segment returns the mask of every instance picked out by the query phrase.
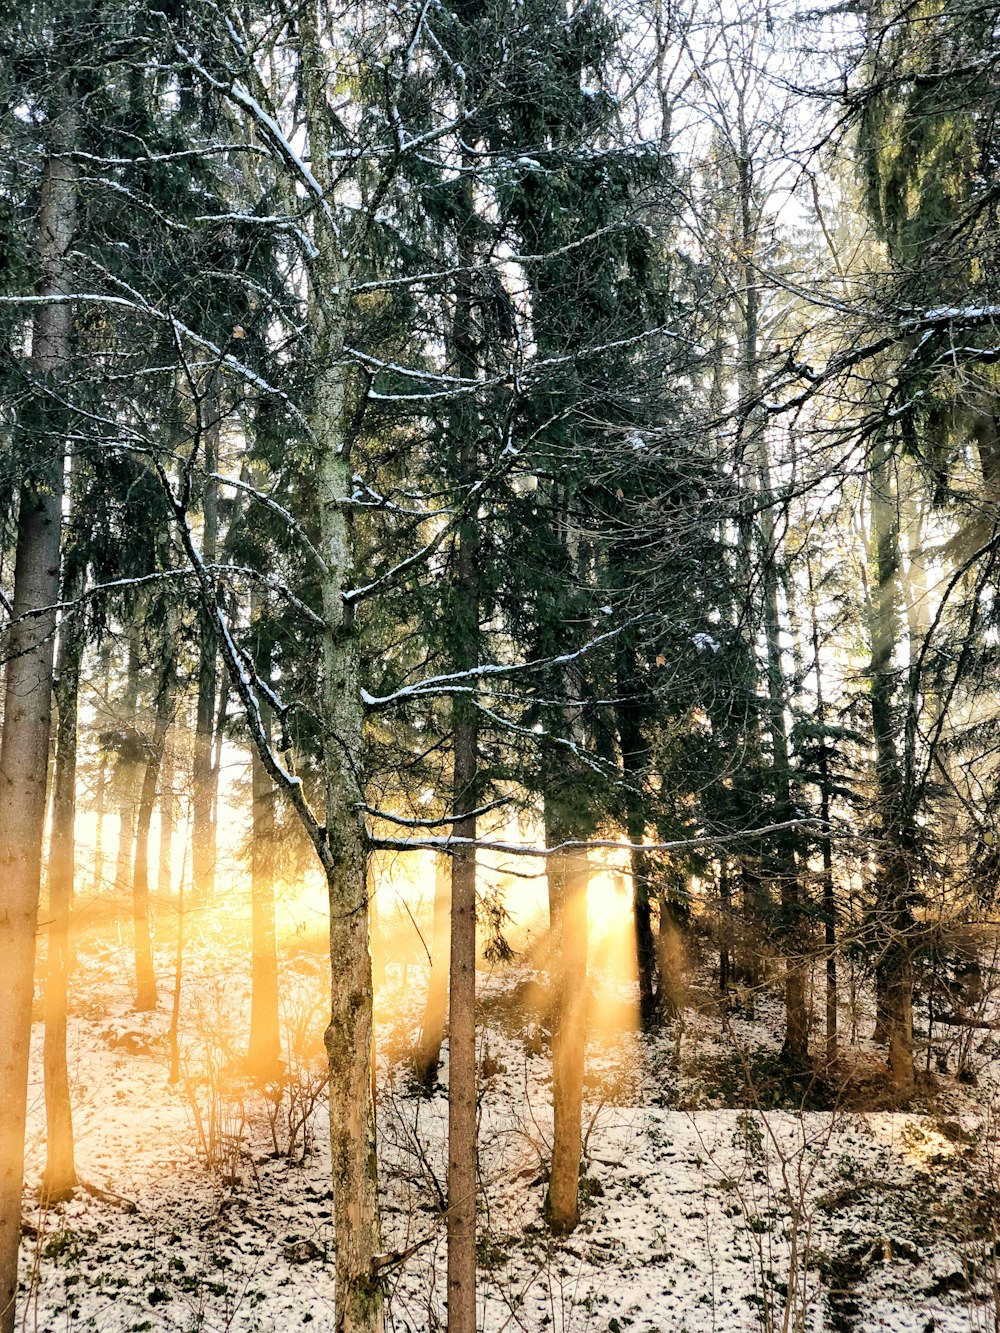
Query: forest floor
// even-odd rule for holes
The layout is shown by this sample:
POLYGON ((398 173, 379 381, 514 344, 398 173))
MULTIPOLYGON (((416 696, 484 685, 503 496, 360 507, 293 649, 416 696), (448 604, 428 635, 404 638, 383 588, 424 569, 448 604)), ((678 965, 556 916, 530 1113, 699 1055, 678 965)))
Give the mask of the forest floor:
MULTIPOLYGON (((755 1016, 722 1015, 708 988, 693 991, 683 1018, 648 1038, 634 1031, 631 989, 596 971, 593 979, 595 1028, 588 1048, 582 1222, 572 1237, 555 1241, 543 1227, 542 1210, 551 1128, 544 983, 523 962, 480 975, 481 1162, 480 1329, 569 1333, 706 1333, 758 1329, 896 1330, 900 1333, 962 1333, 996 1329, 1000 1290, 998 1250, 999 1047, 992 1036, 976 1033, 977 1088, 961 1087, 946 1075, 925 1076, 918 1099, 905 1111, 885 1109, 880 1053, 859 1042, 840 1090, 787 1080, 777 1059, 781 1010, 776 998, 759 997, 755 1016)), ((127 942, 94 936, 79 942, 71 1003, 70 1062, 81 1192, 56 1208, 25 1204, 21 1315, 25 1329, 269 1333, 333 1328, 333 1237, 322 1044, 327 977, 322 938, 291 939, 284 959, 286 1086, 260 1089, 239 1074, 248 1018, 245 947, 235 935, 223 949, 218 938, 194 938, 186 962, 180 1035, 181 1079, 168 1083, 171 949, 160 952, 161 1010, 145 1016, 132 1013, 127 942)), ((424 971, 390 967, 379 1004, 378 1088, 386 1249, 420 1248, 390 1274, 388 1328, 418 1333, 443 1327, 446 1091, 423 1097, 413 1088, 407 1060, 419 1026, 424 971)), ((39 1023, 30 1090, 28 1176, 36 1188, 45 1154, 39 1023)))

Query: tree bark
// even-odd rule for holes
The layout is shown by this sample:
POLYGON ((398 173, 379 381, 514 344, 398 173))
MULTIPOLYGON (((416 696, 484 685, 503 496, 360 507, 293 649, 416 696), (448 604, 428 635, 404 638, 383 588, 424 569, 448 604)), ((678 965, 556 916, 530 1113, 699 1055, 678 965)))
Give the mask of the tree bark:
POLYGON ((732 894, 729 861, 724 857, 719 861, 718 880, 721 914, 721 934, 719 950, 719 991, 724 997, 727 993, 730 986, 731 956, 730 946, 732 923, 732 894))
POLYGON ((160 765, 159 812, 160 817, 157 880, 157 894, 163 904, 168 902, 172 894, 173 886, 172 847, 176 823, 176 799, 174 790, 175 770, 169 735, 165 740, 160 765))
POLYGON ((169 618, 163 644, 165 658, 156 694, 153 733, 150 741, 137 815, 133 880, 133 915, 136 979, 136 1012, 153 1011, 157 1005, 157 989, 151 939, 149 903, 149 834, 156 798, 162 753, 172 717, 173 693, 175 681, 172 625, 169 618))
MULTIPOLYGON (((552 1047, 553 1107, 553 1143, 551 1173, 545 1204, 545 1217, 553 1233, 564 1235, 573 1231, 579 1222, 579 1184, 582 1143, 582 1108, 586 1037, 587 961, 588 947, 587 888, 590 871, 586 855, 549 857, 547 864, 555 1003, 555 1019, 552 1047)), ((559 829, 546 829, 546 840, 562 841, 559 829)))
POLYGON ((311 418, 318 510, 319 548, 325 565, 321 577, 322 649, 320 718, 326 823, 315 843, 325 870, 330 908, 331 1018, 325 1034, 330 1076, 329 1110, 336 1238, 335 1322, 338 1333, 382 1333, 384 1300, 375 1260, 381 1249, 373 1078, 373 987, 368 894, 368 845, 362 810, 365 802, 359 645, 353 607, 343 599, 354 570, 354 538, 347 506, 355 487, 344 435, 349 373, 342 356, 349 313, 350 276, 342 237, 330 214, 335 205, 326 71, 315 9, 302 5, 298 11, 304 111, 313 166, 325 203, 315 214, 313 278, 310 305, 316 367, 311 418))
POLYGON ((633 916, 639 996, 640 1025, 648 1031, 656 1021, 656 950, 652 926, 649 857, 640 849, 647 831, 642 789, 648 750, 636 712, 636 700, 640 695, 640 688, 633 669, 631 649, 623 642, 618 649, 617 676, 619 702, 616 707, 616 719, 625 788, 627 837, 633 847, 630 857, 633 891, 633 916))
POLYGON ((126 681, 118 731, 121 747, 115 778, 118 794, 119 826, 115 874, 115 888, 119 895, 125 894, 130 884, 134 853, 135 825, 137 811, 136 788, 140 763, 136 750, 139 737, 137 729, 139 684, 139 610, 133 610, 134 621, 129 633, 126 681))
POLYGON ((451 860, 446 854, 438 853, 435 859, 435 887, 433 909, 432 940, 428 982, 428 989, 419 1045, 414 1058, 414 1071, 416 1079, 428 1091, 433 1087, 440 1064, 440 1052, 445 1033, 448 1001, 448 977, 451 901, 451 860))
MULTIPOLYGON (((825 1027, 826 1061, 832 1064, 838 1057, 837 919, 833 865, 830 792, 829 751, 825 734, 821 734, 818 764, 821 829, 820 837, 823 868, 822 897, 823 909, 826 983, 825 998, 826 1023, 825 1027)), ((811 633, 816 694, 816 717, 821 730, 825 726, 826 712, 820 654, 820 638, 812 564, 807 554, 806 565, 810 603, 811 633)))
MULTIPOLYGON (((451 864, 449 1036, 449 1141, 448 1156, 447 1277, 449 1333, 476 1333, 477 1077, 475 1017, 476 989, 476 896, 477 858, 474 846, 457 846, 451 864)), ((453 667, 458 671, 473 669, 480 660, 479 515, 474 505, 466 508, 458 526, 450 644, 453 667)), ((456 239, 458 262, 452 335, 457 373, 465 380, 474 379, 481 369, 475 331, 473 271, 476 260, 475 233, 477 219, 470 174, 466 179, 456 239)), ((453 741, 453 828, 456 838, 476 839, 479 789, 479 727, 474 698, 456 693, 452 705, 453 741)), ((479 481, 479 420, 476 411, 463 404, 452 411, 451 436, 457 442, 455 480, 461 492, 479 481)), ((472 160, 466 154, 465 165, 471 172, 472 160)))
POLYGON ((880 1025, 888 1045, 888 1061, 894 1089, 902 1098, 910 1095, 914 1085, 913 1036, 913 910, 912 859, 914 836, 911 786, 900 760, 894 717, 894 666, 899 635, 898 595, 899 551, 898 520, 892 489, 889 458, 885 439, 880 432, 874 439, 871 469, 871 515, 877 582, 870 618, 872 643, 871 690, 872 725, 875 742, 880 844, 877 855, 876 878, 876 926, 881 940, 876 968, 879 991, 880 1025))
MULTIPOLYGON (((759 539, 760 576, 763 592, 763 627, 766 653, 765 674, 768 697, 768 718, 775 788, 775 818, 780 823, 791 818, 789 743, 787 732, 778 602, 778 541, 774 520, 774 505, 765 421, 760 416, 760 330, 759 281, 757 254, 761 213, 756 198, 755 162, 741 103, 737 120, 738 139, 732 144, 737 176, 737 218, 741 311, 739 391, 747 416, 747 453, 755 469, 760 532, 759 539)), ((787 834, 779 834, 771 858, 780 897, 781 917, 777 935, 784 956, 786 1025, 782 1056, 796 1065, 806 1062, 808 1055, 808 1016, 806 1006, 805 964, 799 881, 794 852, 787 834)))
MULTIPOLYGON (((772 514, 773 501, 766 444, 761 430, 759 445, 762 556, 764 563, 762 578, 764 590, 764 626, 767 662, 769 720, 776 791, 775 813, 778 823, 790 820, 794 815, 790 786, 791 761, 785 714, 784 675, 781 652, 778 601, 777 543, 772 514)), ((791 1062, 802 1064, 808 1059, 808 1020, 805 977, 806 971, 800 886, 795 858, 787 832, 777 835, 774 863, 779 882, 781 917, 779 936, 784 955, 786 1024, 782 1055, 791 1062)))
MULTIPOLYGON (((70 614, 60 626, 55 693, 57 707, 56 754, 53 785, 54 791, 48 866, 48 946, 45 988, 44 1081, 46 1116, 46 1163, 42 1192, 51 1203, 69 1198, 76 1185, 72 1117, 67 1061, 68 937, 75 871, 75 799, 77 756, 78 689, 83 639, 78 619, 70 614)), ((75 580, 64 580, 64 600, 72 601, 79 591, 75 580)))
POLYGON ((657 1007, 665 1018, 674 1019, 680 1016, 686 1003, 687 993, 686 977, 688 970, 688 947, 686 939, 688 924, 686 911, 671 894, 669 883, 661 892, 657 944, 660 979, 657 1007))
MULTIPOLYGON (((95 897, 103 891, 105 863, 104 848, 104 821, 107 801, 108 769, 107 747, 100 743, 95 791, 95 827, 93 872, 90 890, 95 897)), ((110 695, 110 663, 108 654, 104 652, 101 656, 102 706, 101 713, 105 713, 110 695)))
MULTIPOLYGON (((477 860, 475 847, 459 845, 452 856, 450 934, 448 1220, 448 1333, 476 1333, 477 1071, 475 1037, 476 964, 476 890, 477 860)), ((477 832, 478 764, 478 718, 473 702, 459 694, 453 701, 455 837, 475 840, 477 832)), ((478 660, 479 605, 476 560, 478 531, 474 519, 462 523, 458 543, 456 670, 469 667, 478 660)), ((463 472, 475 467, 475 437, 463 443, 463 472)))
MULTIPOLYGON (((475 1040, 476 951, 476 855, 474 847, 459 846, 452 858, 449 1029, 449 1120, 447 1237, 448 1241, 448 1333, 476 1333, 477 1074, 475 1040)), ((476 779, 476 726, 474 718, 455 726, 455 781, 457 810, 469 804, 468 783, 476 779)), ((476 838, 476 818, 466 816, 454 822, 455 837, 476 838)))
MULTIPOLYGON (((215 776, 213 754, 218 686, 217 641, 214 624, 204 615, 201 619, 195 730, 193 745, 191 817, 192 900, 197 906, 211 899, 214 889, 216 842, 213 815, 215 800, 215 776)), ((215 563, 218 551, 218 483, 209 476, 204 488, 202 551, 207 564, 215 563)), ((214 396, 210 394, 205 398, 205 411, 210 415, 203 431, 204 466, 207 475, 217 471, 218 436, 217 407, 214 396)))
POLYGON ((107 782, 107 753, 102 745, 98 761, 95 796, 95 820, 94 853, 92 885, 92 893, 96 896, 103 891, 105 862, 104 849, 104 821, 106 806, 107 782))
POLYGON ((330 1075, 329 1111, 336 1229, 336 1327, 344 1333, 381 1333, 383 1296, 373 1268, 380 1246, 374 1099, 372 1087, 373 1033, 373 993, 367 893, 368 847, 360 813, 364 800, 362 780, 362 717, 359 693, 358 646, 352 618, 346 615, 342 595, 351 566, 351 537, 342 503, 352 492, 351 474, 331 435, 342 419, 343 391, 339 369, 318 386, 316 423, 330 442, 319 460, 322 550, 328 565, 322 596, 324 614, 322 712, 327 847, 324 861, 330 909, 331 1017, 325 1036, 330 1075))
MULTIPOLYGON (((58 380, 69 371, 72 310, 68 303, 38 306, 32 326, 31 369, 33 378, 42 385, 37 415, 48 418, 49 427, 39 438, 35 471, 23 477, 20 484, 11 630, 6 638, 5 702, 0 757, 0 956, 3 960, 5 997, 0 1009, 0 1333, 14 1333, 29 1045, 48 762, 55 612, 31 613, 57 603, 59 590, 61 500, 63 488, 63 449, 57 442, 63 434, 57 411, 45 394, 44 383, 58 380)), ((76 171, 69 154, 75 142, 75 121, 67 105, 49 124, 50 154, 43 163, 36 245, 43 295, 59 296, 71 292, 68 260, 76 219, 76 171)))
MULTIPOLYGON (((276 1079, 280 1073, 280 1041, 274 883, 275 849, 275 789, 255 748, 251 755, 252 820, 251 869, 252 923, 251 1009, 247 1063, 251 1074, 261 1082, 276 1079)), ((270 717, 262 705, 262 723, 266 734, 270 736, 270 717)), ((267 673, 268 664, 258 661, 258 670, 267 673)))

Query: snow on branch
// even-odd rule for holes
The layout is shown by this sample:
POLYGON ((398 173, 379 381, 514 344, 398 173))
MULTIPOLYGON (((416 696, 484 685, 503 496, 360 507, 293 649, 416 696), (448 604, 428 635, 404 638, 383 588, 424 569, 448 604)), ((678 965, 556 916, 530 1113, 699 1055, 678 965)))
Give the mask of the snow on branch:
MULTIPOLYGON (((567 750, 586 767, 605 780, 610 776, 619 776, 613 768, 592 755, 574 739, 555 735, 545 729, 537 731, 504 717, 477 700, 475 704, 477 711, 504 729, 529 739, 536 744, 542 741, 567 750)), ((565 707, 565 699, 560 704, 565 707)))
POLYGON ((502 797, 487 803, 470 811, 433 818, 422 818, 406 817, 365 804, 358 807, 368 816, 404 827, 415 828, 431 828, 454 824, 464 819, 484 816, 509 804, 512 798, 502 797))
POLYGON ((817 817, 805 817, 731 833, 710 835, 657 843, 638 843, 615 839, 572 840, 549 846, 527 845, 492 840, 449 836, 406 839, 370 836, 372 846, 381 850, 434 850, 448 854, 465 847, 522 857, 547 858, 574 852, 586 852, 594 850, 608 850, 628 852, 674 852, 728 845, 795 829, 828 827, 817 817))
MULTIPOLYGON (((191 570, 171 569, 106 581, 83 591, 77 597, 31 608, 0 625, 0 632, 6 633, 17 624, 57 613, 64 617, 77 614, 85 605, 98 599, 108 593, 169 581, 191 578, 191 570)), ((10 604, 4 597, 4 605, 12 611, 10 604)))
POLYGON ((64 153, 50 152, 49 156, 55 159, 67 159, 82 163, 88 162, 100 167, 128 167, 186 160, 218 154, 245 153, 267 157, 267 151, 259 146, 243 142, 208 144, 200 147, 159 154, 140 154, 130 157, 110 157, 75 149, 64 153))
POLYGON ((546 252, 534 254, 521 254, 513 252, 496 256, 493 261, 429 271, 398 277, 372 280, 351 285, 351 293, 355 294, 428 284, 448 280, 464 275, 494 271, 495 266, 522 265, 545 263, 592 243, 608 235, 615 235, 629 228, 633 224, 617 224, 593 230, 586 235, 546 252))
POLYGON ((533 659, 525 662, 505 664, 483 664, 458 672, 444 674, 404 687, 387 696, 374 696, 362 689, 362 699, 368 708, 382 708, 411 698, 470 691, 478 680, 489 677, 505 676, 563 666, 576 661, 599 646, 616 638, 627 628, 650 617, 645 615, 631 618, 623 624, 592 639, 574 651, 556 656, 533 659))
POLYGON ((278 398, 311 437, 312 431, 306 418, 285 392, 270 383, 262 376, 216 343, 187 326, 171 313, 163 311, 147 302, 137 292, 126 298, 108 293, 78 292, 39 295, 29 294, 0 295, 0 306, 14 306, 28 308, 46 305, 93 304, 124 309, 147 317, 170 327, 179 335, 216 357, 218 363, 224 365, 261 393, 278 398))
POLYGON ((223 485, 245 493, 252 499, 280 517, 295 534, 322 573, 327 573, 328 567, 322 554, 311 540, 303 527, 289 510, 264 492, 240 478, 218 473, 207 473, 207 477, 223 485))
POLYGON ((491 484, 506 474, 509 469, 513 451, 510 446, 511 425, 508 421, 504 446, 500 449, 490 468, 471 485, 458 507, 419 515, 422 520, 448 513, 448 521, 441 526, 431 539, 420 548, 366 584, 343 592, 343 599, 346 604, 353 604, 389 587, 412 569, 426 562, 474 505, 481 503, 482 496, 491 484))
POLYGON ((191 52, 175 41, 175 48, 183 60, 211 87, 226 96, 249 115, 286 164, 290 166, 320 207, 334 234, 339 236, 339 229, 325 192, 311 169, 289 141, 275 118, 268 113, 255 98, 234 79, 230 82, 218 79, 207 70, 191 52))
POLYGON ((273 743, 263 717, 260 694, 283 721, 289 709, 272 688, 262 680, 245 653, 241 651, 232 636, 227 616, 219 601, 210 566, 206 564, 195 541, 185 504, 175 493, 169 478, 159 461, 154 459, 154 466, 179 532, 182 544, 198 583, 203 608, 218 629, 221 653, 231 680, 243 706, 252 741, 268 774, 292 804, 324 866, 328 864, 329 848, 322 829, 305 796, 302 779, 283 762, 273 743))
POLYGON ((262 584, 282 597, 313 625, 321 628, 324 624, 323 619, 282 581, 253 567, 233 564, 212 563, 204 565, 211 573, 235 575, 262 584))

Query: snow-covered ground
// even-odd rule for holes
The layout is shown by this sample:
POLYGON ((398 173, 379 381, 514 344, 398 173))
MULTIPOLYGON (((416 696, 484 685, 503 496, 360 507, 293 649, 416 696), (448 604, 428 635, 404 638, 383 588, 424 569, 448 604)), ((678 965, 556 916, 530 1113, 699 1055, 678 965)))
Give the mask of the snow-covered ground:
MULTIPOLYGON (((541 1219, 551 1130, 548 1049, 529 974, 517 968, 481 976, 481 1123, 480 1300, 482 1329, 662 1333, 824 1329, 951 1333, 996 1329, 998 1191, 989 1068, 973 1091, 939 1076, 915 1111, 868 1110, 872 1100, 846 1088, 835 1110, 763 1110, 789 1097, 774 1081, 778 1004, 762 1000, 755 1021, 735 1019, 725 1028, 708 1006, 649 1039, 615 1022, 630 1011, 626 989, 596 975, 594 1014, 604 1020, 588 1051, 582 1222, 565 1241, 549 1237, 541 1219), (733 1096, 750 1072, 757 1094, 733 1096)), ((156 1015, 132 1015, 124 948, 89 941, 78 953, 70 1034, 78 1165, 87 1189, 48 1213, 26 1204, 21 1315, 28 1330, 273 1332, 333 1328, 333 1238, 322 1071, 325 963, 315 943, 287 951, 284 1010, 292 1090, 257 1090, 237 1073, 247 1020, 246 961, 237 951, 230 971, 217 941, 192 945, 183 995, 181 1079, 168 1084, 169 954, 157 958, 165 992, 156 1015)), ((411 1086, 406 1059, 420 1016, 423 973, 390 969, 380 1007, 378 1066, 385 1243, 393 1251, 424 1242, 389 1277, 389 1328, 415 1332, 443 1327, 446 1093, 420 1097, 411 1086)), ((28 1180, 36 1185, 45 1156, 39 1029, 30 1100, 28 1180)))

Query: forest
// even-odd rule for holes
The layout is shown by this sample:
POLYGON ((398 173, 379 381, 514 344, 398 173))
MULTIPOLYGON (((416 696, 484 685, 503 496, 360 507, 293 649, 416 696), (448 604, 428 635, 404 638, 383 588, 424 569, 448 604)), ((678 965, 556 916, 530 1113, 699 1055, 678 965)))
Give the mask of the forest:
POLYGON ((0 13, 0 1333, 289 1333, 739 1333, 1000 1333, 1000 0, 260 0, 27 0, 0 13))

